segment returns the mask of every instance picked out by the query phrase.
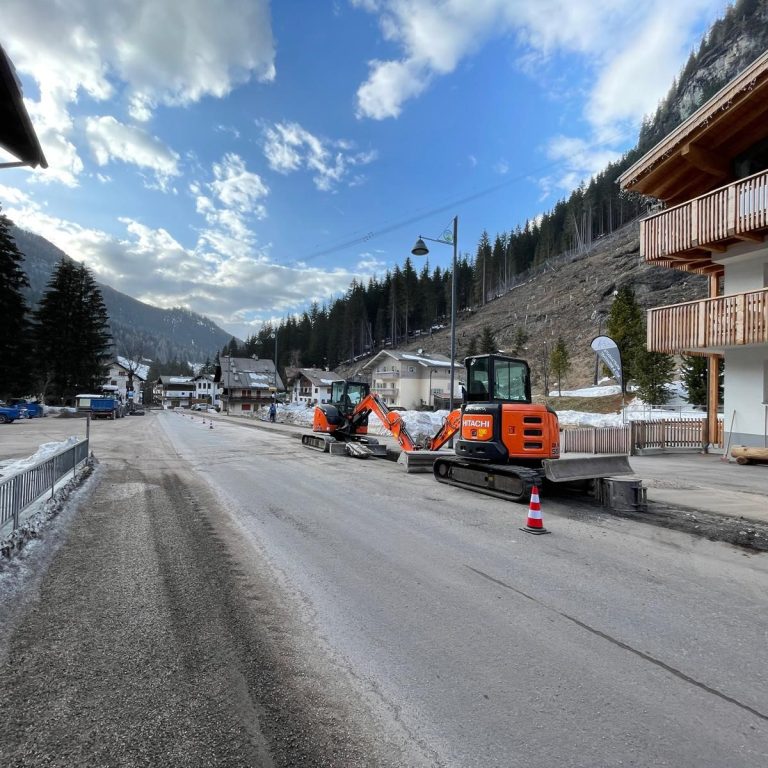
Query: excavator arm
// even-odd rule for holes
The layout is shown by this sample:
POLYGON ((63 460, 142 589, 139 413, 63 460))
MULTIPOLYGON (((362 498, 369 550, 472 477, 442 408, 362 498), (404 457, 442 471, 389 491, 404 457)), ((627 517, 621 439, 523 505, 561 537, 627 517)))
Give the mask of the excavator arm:
POLYGON ((351 415, 351 422, 353 429, 357 422, 362 420, 368 415, 373 412, 397 440, 403 450, 412 451, 417 449, 415 442, 408 431, 404 420, 398 411, 390 410, 376 393, 370 393, 357 404, 351 415))
POLYGON ((424 446, 426 450, 437 451, 451 439, 461 428, 461 409, 457 408, 449 413, 440 429, 424 446))

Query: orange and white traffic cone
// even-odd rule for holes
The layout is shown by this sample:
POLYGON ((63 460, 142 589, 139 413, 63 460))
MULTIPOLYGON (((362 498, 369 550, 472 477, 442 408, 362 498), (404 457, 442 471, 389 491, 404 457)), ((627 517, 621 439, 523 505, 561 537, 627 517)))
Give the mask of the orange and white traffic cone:
POLYGON ((543 525, 543 520, 537 486, 532 486, 528 516, 526 526, 519 530, 538 535, 551 533, 543 525))

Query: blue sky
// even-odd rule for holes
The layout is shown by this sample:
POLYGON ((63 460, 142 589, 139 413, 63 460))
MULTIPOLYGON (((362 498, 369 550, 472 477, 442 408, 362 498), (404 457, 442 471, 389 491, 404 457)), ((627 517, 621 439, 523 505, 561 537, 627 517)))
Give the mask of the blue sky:
MULTIPOLYGON (((183 306, 206 315, 242 339, 262 325, 344 293, 353 279, 366 280, 404 262, 418 234, 436 237, 459 216, 459 250, 473 254, 483 229, 493 236, 543 212, 635 143, 642 116, 652 112, 711 23, 725 12, 725 0, 615 0, 609 4, 586 0, 278 0, 4 0, 0 41, 15 65, 50 168, 4 170, 0 176, 0 206, 17 225, 42 235, 90 267, 97 279, 138 299, 160 307, 183 306)), ((429 266, 450 266, 452 248, 434 245, 429 266)))

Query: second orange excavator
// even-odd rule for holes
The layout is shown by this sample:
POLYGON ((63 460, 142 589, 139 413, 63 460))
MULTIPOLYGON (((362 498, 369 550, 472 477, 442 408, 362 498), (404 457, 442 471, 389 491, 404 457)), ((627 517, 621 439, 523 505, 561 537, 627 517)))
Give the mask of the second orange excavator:
POLYGON ((411 452, 420 450, 437 451, 443 446, 459 431, 461 424, 461 409, 457 408, 448 415, 439 431, 433 436, 418 443, 411 435, 399 411, 388 407, 377 393, 371 392, 368 384, 364 382, 338 380, 332 383, 330 403, 316 405, 313 418, 313 434, 302 435, 302 443, 307 447, 327 452, 334 443, 342 442, 348 445, 353 455, 386 455, 386 447, 368 435, 368 420, 371 413, 375 414, 397 441, 404 451, 411 452))

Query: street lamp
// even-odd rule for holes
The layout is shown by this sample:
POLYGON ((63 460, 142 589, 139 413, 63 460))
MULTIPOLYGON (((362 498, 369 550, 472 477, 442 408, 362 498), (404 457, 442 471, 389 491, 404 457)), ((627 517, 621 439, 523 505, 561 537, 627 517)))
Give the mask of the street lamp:
POLYGON ((419 236, 411 252, 414 256, 425 256, 430 252, 424 241, 428 240, 432 242, 453 245, 451 292, 450 354, 450 379, 449 402, 449 411, 453 411, 454 393, 454 372, 455 350, 456 308, 457 274, 456 276, 457 262, 458 225, 458 216, 454 216, 453 221, 453 232, 446 230, 441 238, 437 239, 419 236))
POLYGON ((277 338, 277 327, 275 327, 271 333, 271 337, 274 341, 274 397, 277 401, 277 369, 278 361, 277 338))

